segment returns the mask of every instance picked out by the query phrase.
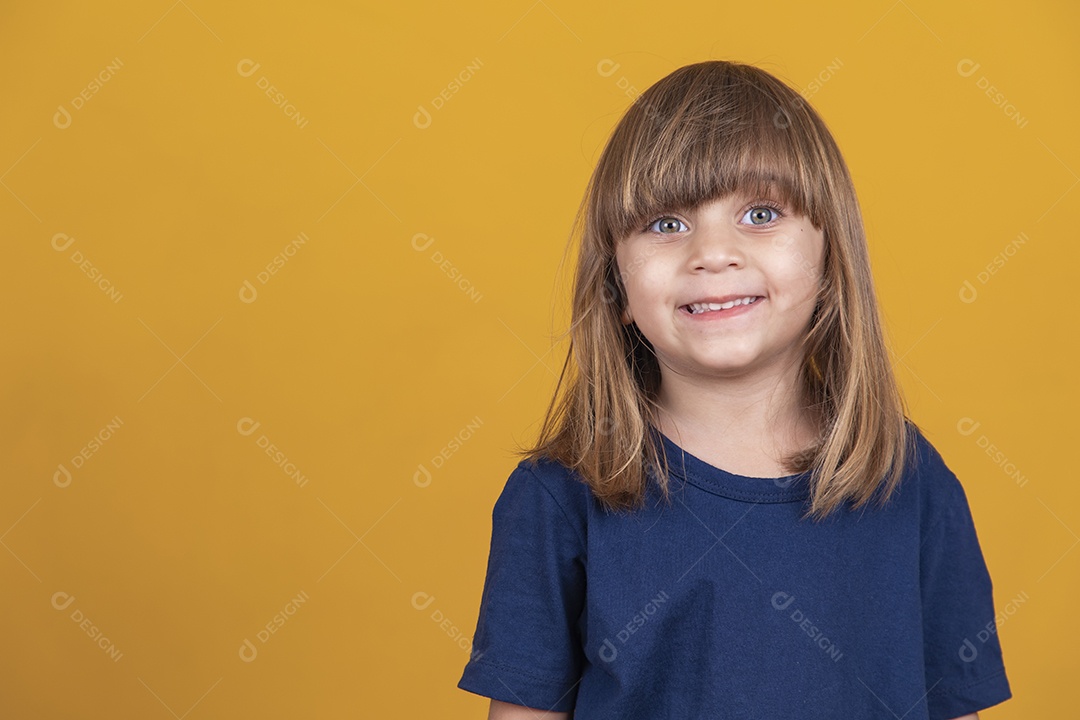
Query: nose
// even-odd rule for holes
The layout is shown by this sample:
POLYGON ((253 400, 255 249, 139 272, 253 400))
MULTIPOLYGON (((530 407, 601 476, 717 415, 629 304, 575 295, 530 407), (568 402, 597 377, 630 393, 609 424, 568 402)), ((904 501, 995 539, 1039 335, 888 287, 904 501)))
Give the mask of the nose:
POLYGON ((700 222, 692 234, 688 247, 688 265, 692 271, 707 270, 718 270, 728 266, 740 266, 745 262, 743 240, 738 231, 729 224, 722 222, 710 222, 700 222))

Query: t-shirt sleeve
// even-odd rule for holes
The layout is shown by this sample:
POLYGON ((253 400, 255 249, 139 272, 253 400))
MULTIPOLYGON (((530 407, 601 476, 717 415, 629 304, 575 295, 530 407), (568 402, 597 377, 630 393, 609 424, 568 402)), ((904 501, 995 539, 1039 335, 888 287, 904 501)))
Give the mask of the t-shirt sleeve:
POLYGON ((1011 695, 997 632, 991 580, 979 543, 971 512, 961 483, 934 450, 929 449, 932 457, 927 482, 928 504, 923 532, 920 567, 927 697, 930 720, 948 720, 981 710, 1009 699, 1011 695))
POLYGON ((511 474, 493 508, 490 551, 472 653, 457 687, 496 700, 543 710, 568 712, 573 709, 584 658, 578 628, 585 597, 585 553, 581 529, 570 518, 546 484, 554 478, 542 478, 523 462, 511 474))

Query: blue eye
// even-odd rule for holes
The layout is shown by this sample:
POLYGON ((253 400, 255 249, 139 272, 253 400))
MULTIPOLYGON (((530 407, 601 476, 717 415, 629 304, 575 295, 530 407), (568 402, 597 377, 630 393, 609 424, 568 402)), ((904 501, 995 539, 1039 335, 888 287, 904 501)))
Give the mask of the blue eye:
POLYGON ((682 221, 672 216, 663 216, 652 221, 646 226, 645 230, 655 232, 661 234, 670 234, 674 232, 681 232, 679 226, 688 229, 682 221), (665 229, 657 230, 652 230, 660 222, 665 229), (674 226, 673 231, 671 228, 674 226))
POLYGON ((749 209, 743 219, 745 222, 749 217, 749 224, 762 225, 767 225, 783 216, 780 208, 770 204, 759 204, 749 209), (770 212, 773 217, 769 218, 770 212))

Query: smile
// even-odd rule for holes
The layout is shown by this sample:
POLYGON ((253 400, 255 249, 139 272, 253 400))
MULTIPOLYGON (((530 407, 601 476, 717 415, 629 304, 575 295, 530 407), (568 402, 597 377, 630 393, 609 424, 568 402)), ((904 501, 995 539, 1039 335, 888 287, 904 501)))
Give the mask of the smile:
POLYGON ((680 310, 695 315, 703 314, 711 312, 724 312, 729 311, 734 308, 739 308, 752 305, 763 298, 755 296, 750 296, 721 303, 695 303, 681 307, 680 310))

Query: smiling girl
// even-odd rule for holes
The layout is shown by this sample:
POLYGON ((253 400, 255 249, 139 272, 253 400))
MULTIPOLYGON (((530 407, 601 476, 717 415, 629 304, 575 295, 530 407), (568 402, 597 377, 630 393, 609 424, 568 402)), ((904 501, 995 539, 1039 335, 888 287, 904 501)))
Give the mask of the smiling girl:
POLYGON ((711 60, 679 68, 638 97, 615 129, 592 176, 578 219, 582 224, 567 361, 538 439, 510 475, 493 509, 490 553, 471 658, 457 687, 491 698, 489 718, 832 718, 942 720, 965 717, 1012 697, 995 628, 991 583, 963 487, 906 411, 884 342, 859 206, 846 165, 824 122, 798 93, 758 67, 711 60))

